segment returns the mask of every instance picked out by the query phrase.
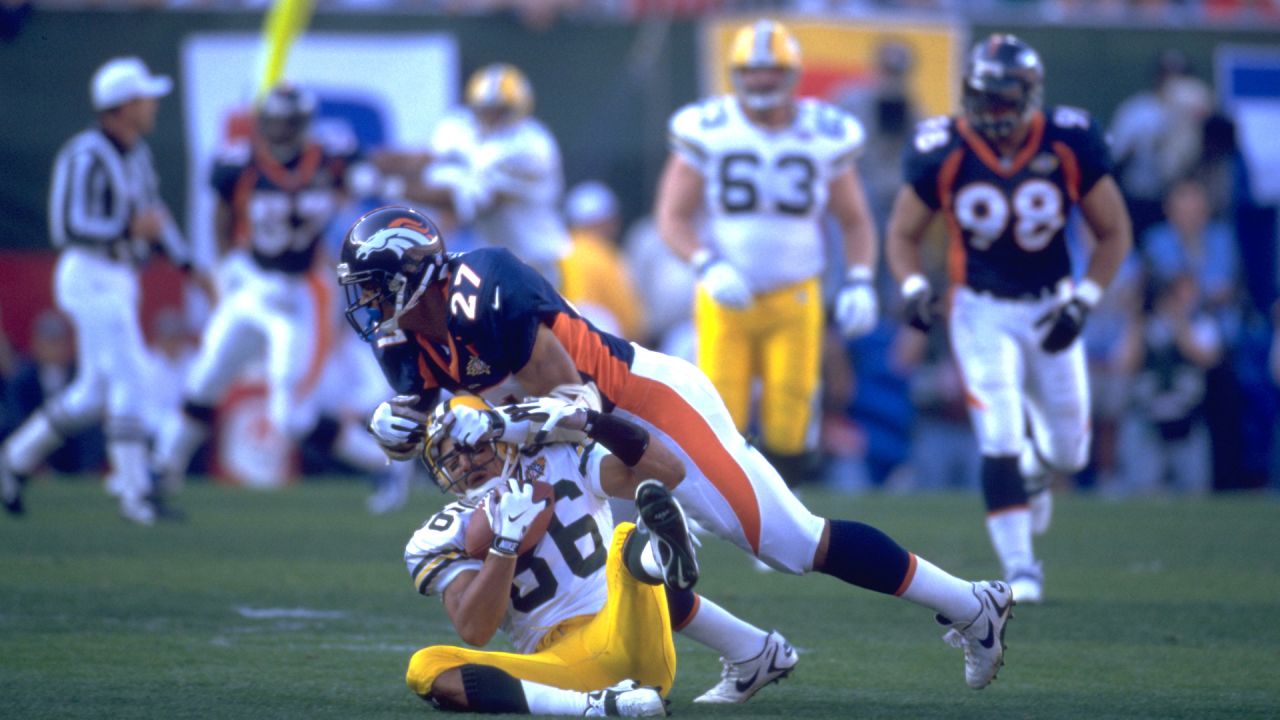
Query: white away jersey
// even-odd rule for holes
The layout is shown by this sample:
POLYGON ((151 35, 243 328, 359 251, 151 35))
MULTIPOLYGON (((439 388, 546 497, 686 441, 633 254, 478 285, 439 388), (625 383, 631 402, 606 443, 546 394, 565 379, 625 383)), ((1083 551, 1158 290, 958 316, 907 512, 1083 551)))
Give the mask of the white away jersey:
POLYGON ((560 153, 555 139, 539 121, 530 116, 496 131, 484 132, 469 111, 445 115, 433 132, 430 149, 436 160, 428 166, 426 179, 429 184, 447 186, 452 189, 459 217, 463 222, 472 221, 477 233, 487 245, 508 248, 522 260, 540 269, 559 260, 569 251, 569 236, 560 216, 558 207, 563 189, 563 173, 560 153))
MULTIPOLYGON (((535 456, 522 458, 524 479, 548 482, 555 488, 555 513, 546 535, 532 551, 518 557, 509 606, 502 628, 518 653, 532 652, 541 636, 570 617, 595 614, 601 610, 607 597, 603 573, 614 524, 606 495, 600 486, 600 463, 609 452, 595 445, 588 451, 566 443, 544 447, 535 456)), ((406 566, 418 591, 425 595, 440 594, 462 572, 479 570, 484 561, 468 558, 464 553, 466 527, 477 509, 473 503, 458 501, 445 506, 417 530, 404 550, 406 566)))
POLYGON ((864 141, 864 130, 850 114, 819 100, 807 98, 797 100, 795 121, 788 127, 775 130, 763 129, 747 119, 734 95, 723 95, 684 107, 670 119, 670 148, 703 174, 708 243, 745 276, 754 292, 762 292, 820 275, 824 262, 820 220, 828 205, 830 180, 852 167, 864 141))

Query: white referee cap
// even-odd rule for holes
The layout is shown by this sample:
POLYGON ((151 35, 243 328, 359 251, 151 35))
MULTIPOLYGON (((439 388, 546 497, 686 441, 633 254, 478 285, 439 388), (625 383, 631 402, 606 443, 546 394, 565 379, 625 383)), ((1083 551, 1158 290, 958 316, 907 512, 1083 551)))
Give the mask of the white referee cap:
POLYGON ((166 95, 172 90, 172 80, 166 75, 152 75, 142 60, 136 57, 117 57, 106 62, 94 74, 91 83, 91 96, 94 111, 102 111, 117 107, 135 99, 144 98, 158 98, 166 95))

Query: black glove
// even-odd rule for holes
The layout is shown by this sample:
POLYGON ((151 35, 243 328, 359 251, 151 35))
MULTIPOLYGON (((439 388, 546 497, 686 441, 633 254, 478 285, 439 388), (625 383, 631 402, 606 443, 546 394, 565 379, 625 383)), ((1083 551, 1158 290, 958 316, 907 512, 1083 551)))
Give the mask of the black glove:
POLYGON ((905 297, 903 311, 904 319, 910 326, 927 333, 938 318, 938 299, 931 288, 926 287, 913 294, 905 297))
POLYGON ((1089 310, 1088 304, 1076 297, 1053 308, 1036 321, 1036 328, 1048 326, 1048 330, 1041 342, 1042 349, 1049 353, 1058 353, 1069 347, 1082 332, 1089 310))

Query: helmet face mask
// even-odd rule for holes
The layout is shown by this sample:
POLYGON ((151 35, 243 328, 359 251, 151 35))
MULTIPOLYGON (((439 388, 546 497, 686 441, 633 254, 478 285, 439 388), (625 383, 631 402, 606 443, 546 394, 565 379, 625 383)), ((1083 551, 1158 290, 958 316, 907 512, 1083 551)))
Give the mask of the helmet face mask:
POLYGON ((734 39, 730 54, 730 78, 735 93, 744 106, 753 111, 765 111, 784 106, 791 101, 800 76, 800 52, 798 43, 782 24, 767 20, 760 20, 739 30, 734 39))
POLYGON ((344 239, 337 271, 339 284, 343 287, 347 304, 346 319, 363 340, 370 341, 397 331, 400 317, 415 305, 426 288, 444 277, 446 264, 443 239, 433 222, 423 214, 409 208, 392 206, 377 209, 364 215, 353 224, 344 239))
POLYGON ((991 140, 1002 141, 1014 136, 1029 124, 1034 114, 1043 106, 1043 66, 1036 51, 1014 36, 997 34, 976 45, 971 52, 964 82, 963 104, 965 117, 970 126, 991 140))
POLYGON ((316 105, 314 97, 302 89, 288 85, 279 85, 272 89, 259 103, 255 112, 256 131, 273 155, 283 161, 291 160, 299 155, 305 145, 316 105))

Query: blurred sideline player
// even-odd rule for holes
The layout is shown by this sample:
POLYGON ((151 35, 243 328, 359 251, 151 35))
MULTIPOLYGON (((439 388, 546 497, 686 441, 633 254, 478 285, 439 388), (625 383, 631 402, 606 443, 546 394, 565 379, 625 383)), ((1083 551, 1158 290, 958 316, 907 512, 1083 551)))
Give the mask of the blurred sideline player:
POLYGON ((152 391, 148 384, 149 358, 139 320, 141 293, 137 269, 156 246, 162 246, 174 264, 189 268, 190 253, 162 199, 152 157, 144 137, 154 130, 159 99, 171 92, 171 78, 154 75, 136 56, 111 59, 96 70, 90 85, 96 123, 64 143, 55 161, 49 199, 49 223, 53 245, 60 251, 54 273, 54 292, 58 307, 70 317, 76 333, 77 378, 28 418, 0 448, 0 499, 11 514, 23 512, 21 486, 25 476, 38 468, 48 454, 86 424, 104 422, 111 469, 106 488, 119 497, 121 514, 130 521, 150 526, 156 519, 158 498, 154 495, 147 462, 148 427, 143 416, 150 406, 152 391))
POLYGON ((325 361, 336 345, 332 282, 316 269, 325 267, 321 235, 342 203, 349 148, 327 148, 308 137, 315 108, 314 96, 300 88, 282 83, 269 91, 255 108, 251 138, 227 147, 213 169, 212 183, 218 195, 215 232, 220 249, 242 248, 239 266, 224 282, 222 294, 205 331, 184 388, 183 414, 163 427, 155 450, 155 466, 167 486, 176 486, 186 471, 193 453, 207 435, 218 404, 232 382, 251 361, 265 358, 269 421, 282 439, 298 440, 314 432, 322 444, 346 463, 371 473, 381 470, 386 462, 377 447, 354 419, 344 425, 331 417, 321 418, 318 388, 325 373, 325 361))
POLYGON ((794 37, 779 23, 762 19, 737 31, 728 62, 735 92, 683 107, 670 121, 671 152, 660 183, 655 213, 663 239, 699 273, 695 312, 698 364, 721 394, 739 431, 748 431, 754 379, 762 381, 759 412, 762 447, 767 457, 789 483, 799 482, 814 472, 815 421, 825 321, 821 278, 825 263, 822 221, 829 210, 840 224, 848 270, 835 304, 835 320, 846 337, 870 332, 877 320, 877 301, 871 284, 876 258, 876 233, 854 162, 866 136, 857 119, 820 100, 793 96, 800 74, 800 48, 794 37))
POLYGON ((413 692, 444 709, 478 712, 568 715, 666 715, 664 699, 675 681, 676 659, 671 634, 698 602, 690 588, 697 579, 697 563, 683 515, 669 491, 684 475, 680 461, 661 444, 649 444, 645 430, 625 421, 583 409, 564 401, 543 401, 502 409, 555 421, 524 421, 524 437, 462 446, 450 434, 457 406, 495 413, 484 400, 464 394, 439 405, 430 420, 401 405, 396 409, 426 427, 426 436, 410 452, 421 453, 440 488, 458 497, 421 526, 405 548, 405 563, 419 593, 442 596, 446 612, 462 640, 483 648, 501 626, 516 652, 492 652, 452 646, 431 646, 414 653, 405 678, 413 692), (547 500, 534 501, 529 482, 554 484, 554 518, 548 532, 533 549, 517 557, 515 550, 547 500), (477 513, 487 513, 495 536, 487 555, 481 560, 466 555, 467 528, 477 513), (625 522, 615 529, 608 502, 610 496, 635 497, 644 530, 625 522))
POLYGON ((485 66, 471 74, 465 89, 465 106, 443 116, 432 132, 428 163, 419 178, 411 178, 405 193, 408 199, 450 212, 459 224, 469 225, 484 245, 506 248, 559 286, 562 276, 561 263, 570 251, 569 235, 560 215, 559 203, 563 189, 563 174, 559 146, 544 125, 531 115, 535 97, 526 76, 513 65, 499 63, 485 66))
POLYGON ((920 245, 936 213, 946 220, 951 297, 949 324, 952 346, 964 379, 971 416, 983 457, 982 478, 988 532, 1018 602, 1040 602, 1043 594, 1043 570, 1032 549, 1032 531, 1048 528, 1047 507, 1037 520, 1028 504, 1030 491, 1049 501, 1045 479, 1050 471, 1070 474, 1085 466, 1090 442, 1089 396, 1083 343, 1078 340, 1089 310, 1097 303, 1131 247, 1130 223, 1123 199, 1111 174, 1109 152, 1096 122, 1083 110, 1066 106, 1042 110, 1043 67, 1036 51, 1014 36, 995 34, 973 47, 965 74, 963 113, 923 121, 905 155, 904 185, 899 191, 889 226, 886 252, 901 287, 910 324, 925 332, 936 321, 934 293, 921 268, 920 245), (1073 207, 1078 207, 1097 241, 1083 281, 1073 285, 1064 230, 1073 207))
MULTIPOLYGON (((414 395, 419 410, 435 406, 442 390, 484 393, 518 385, 518 397, 557 396, 631 420, 674 452, 684 463, 687 476, 675 491, 682 504, 705 527, 779 570, 799 574, 815 569, 861 587, 906 598, 937 611, 950 641, 965 648, 966 682, 975 689, 987 686, 1003 662, 1003 631, 1011 609, 1011 594, 1004 583, 968 582, 949 575, 865 523, 828 520, 810 513, 788 489, 778 474, 738 432, 713 386, 695 366, 603 333, 582 318, 544 278, 503 249, 485 249, 448 255, 438 231, 427 217, 408 208, 388 207, 368 213, 351 226, 337 272, 348 299, 348 319, 361 336, 375 341, 388 381, 401 393, 414 395)), ((722 681, 708 695, 711 702, 740 702, 761 679, 774 674, 769 660, 783 651, 775 632, 764 643, 765 652, 753 659, 727 656, 722 681)), ((492 432, 502 432, 500 417, 456 407, 464 443, 473 444, 492 432)), ((381 432, 376 422, 372 428, 387 449, 400 441, 381 432)))
POLYGON ((597 327, 630 340, 639 340, 645 331, 645 311, 623 257, 617 245, 621 224, 617 198, 607 185, 591 179, 575 185, 566 196, 564 213, 570 231, 571 249, 562 264, 563 278, 560 293, 597 327))

